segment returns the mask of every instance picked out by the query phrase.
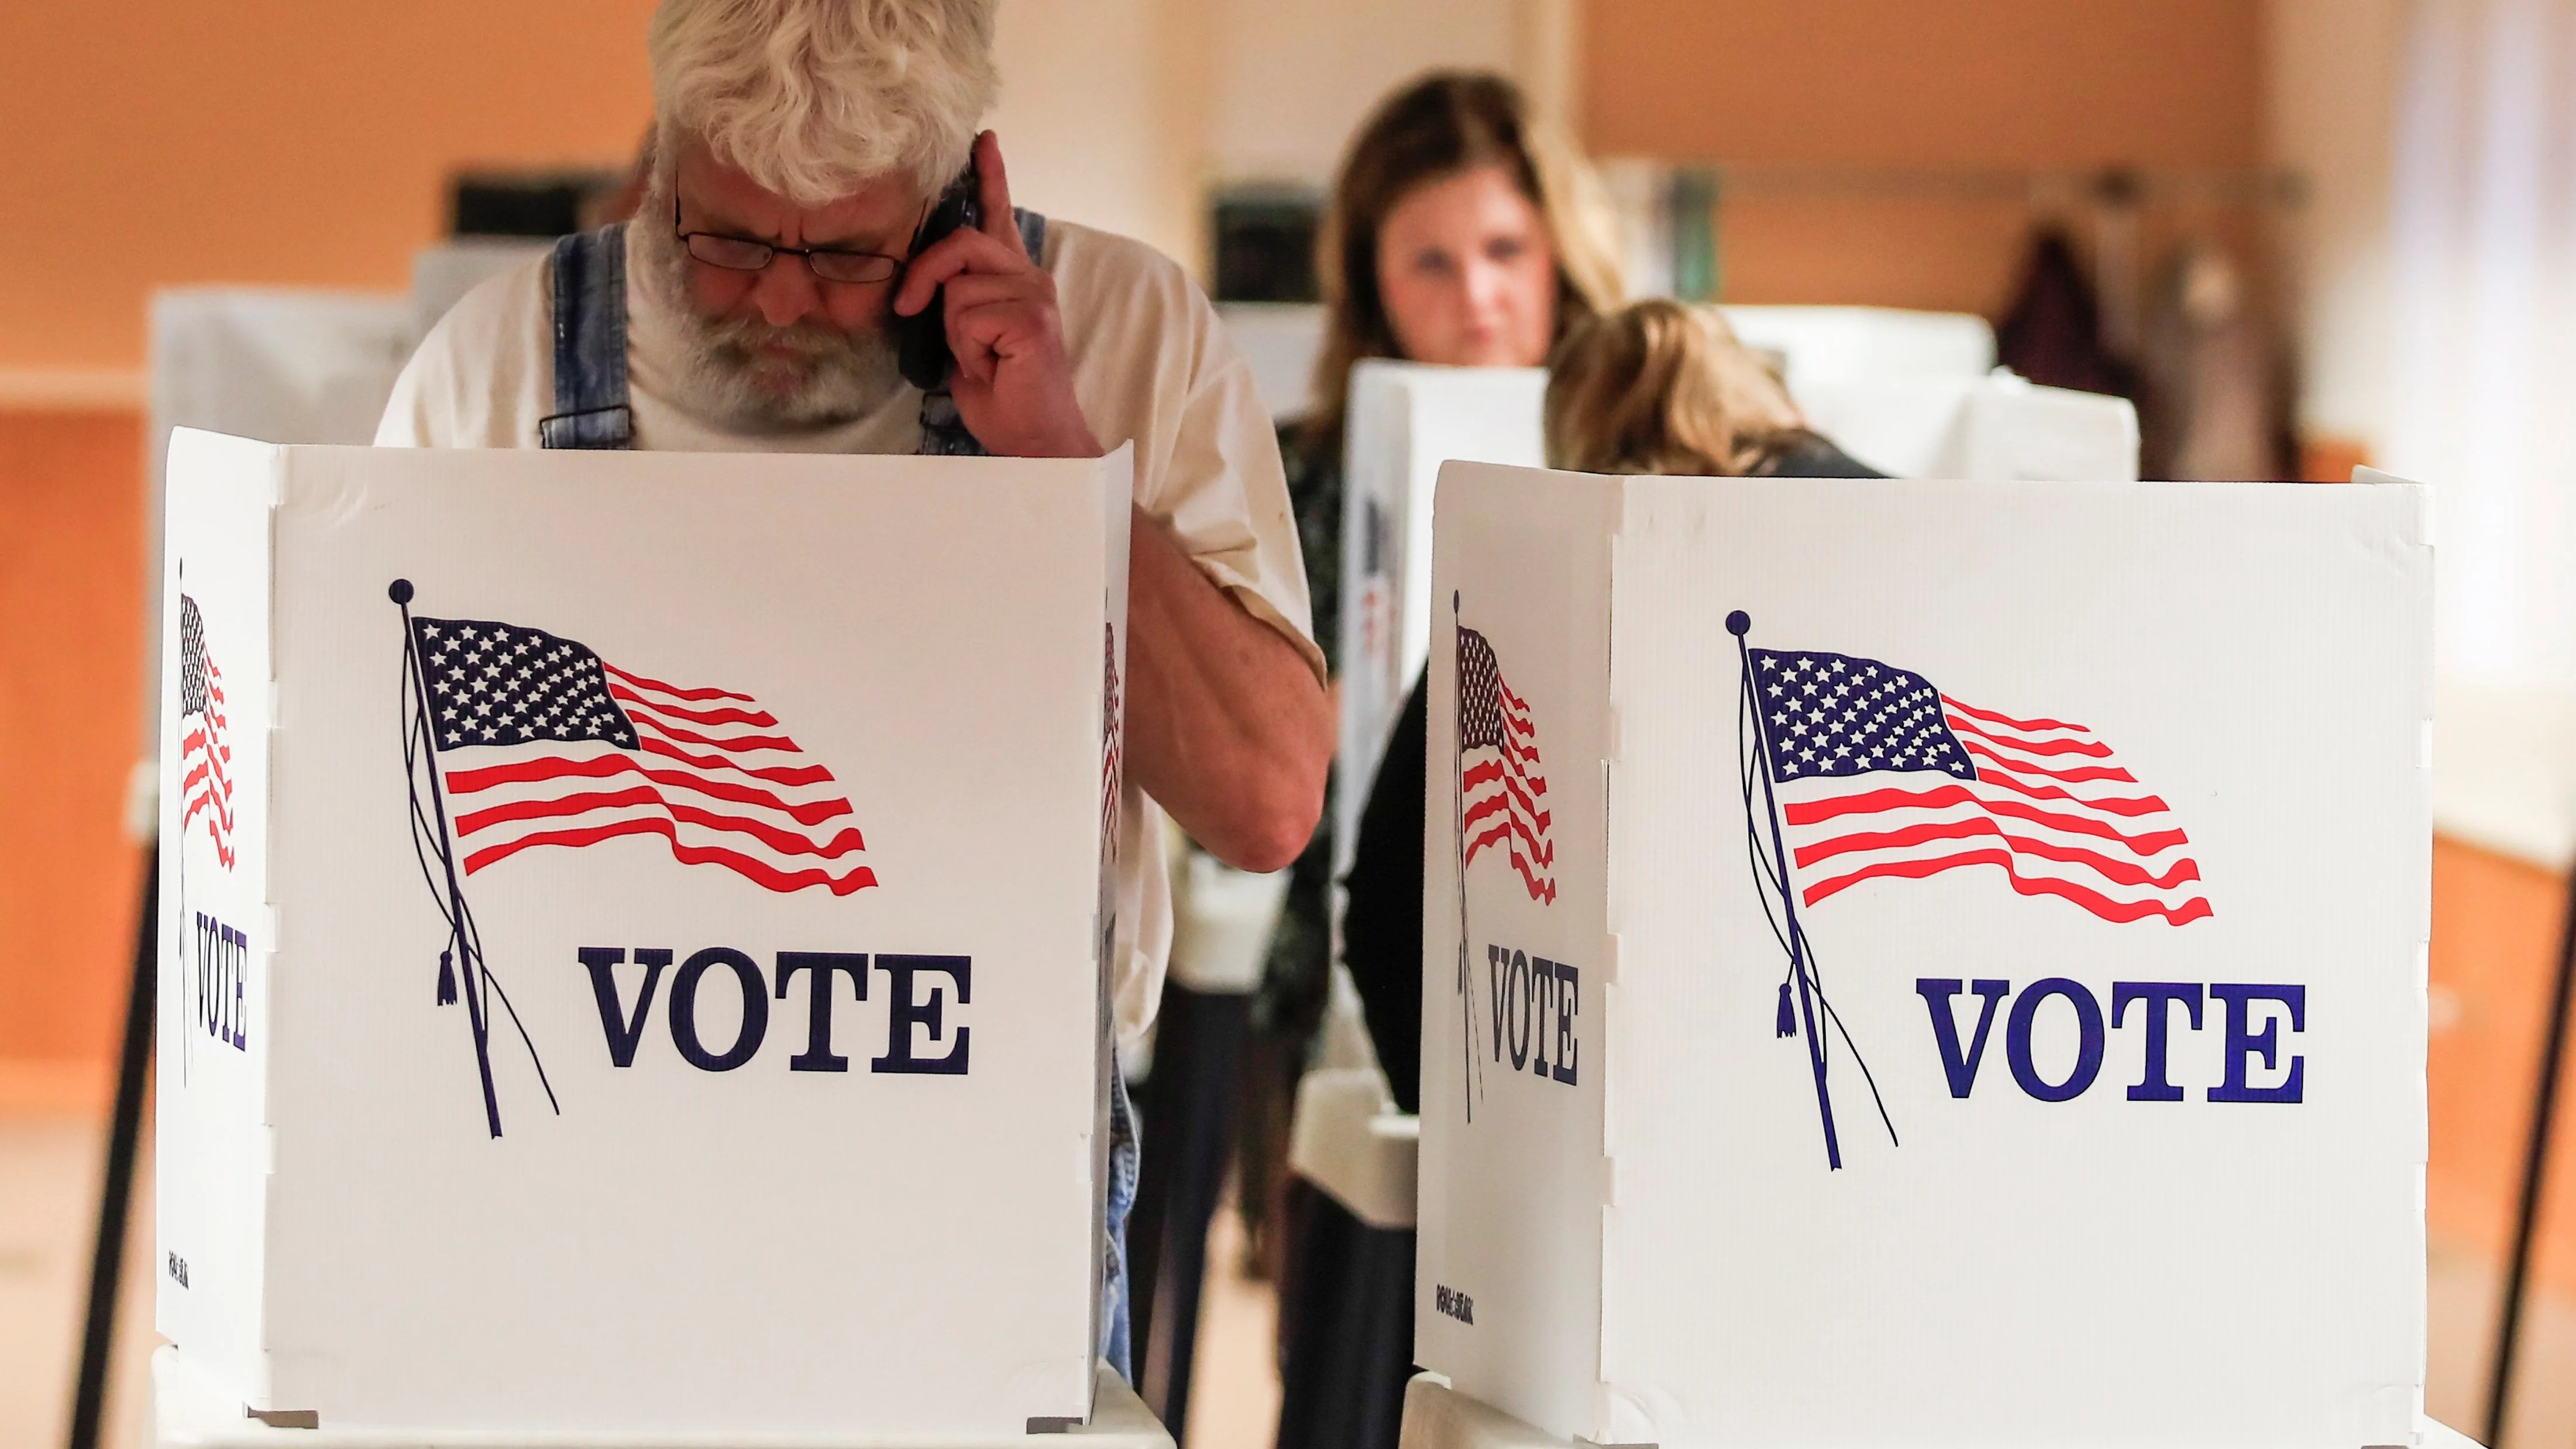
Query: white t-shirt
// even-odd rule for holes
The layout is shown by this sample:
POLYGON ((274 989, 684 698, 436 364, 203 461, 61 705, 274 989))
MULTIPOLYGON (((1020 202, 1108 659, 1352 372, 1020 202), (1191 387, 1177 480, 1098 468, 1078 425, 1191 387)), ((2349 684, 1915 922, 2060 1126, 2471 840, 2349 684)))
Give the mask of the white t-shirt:
MULTIPOLYGON (((1143 510, 1164 524, 1195 563, 1251 613, 1287 636, 1322 678, 1322 655, 1311 640, 1308 589, 1271 420, 1212 308, 1178 266, 1140 242, 1051 220, 1042 262, 1056 282, 1077 402, 1103 446, 1134 442, 1134 496, 1143 510)), ((476 287, 430 332, 400 376, 374 440, 378 446, 537 447, 539 419, 553 412, 550 275, 543 258, 476 287)), ((921 393, 903 385, 875 412, 845 424, 794 434, 738 434, 711 425, 676 405, 667 389, 667 325, 628 266, 630 400, 637 447, 673 451, 784 451, 909 454, 919 445, 921 393)), ((1130 777, 1123 806, 1112 993, 1121 1041, 1141 1035, 1156 1010, 1171 938, 1171 904, 1162 811, 1141 794, 1130 777)))

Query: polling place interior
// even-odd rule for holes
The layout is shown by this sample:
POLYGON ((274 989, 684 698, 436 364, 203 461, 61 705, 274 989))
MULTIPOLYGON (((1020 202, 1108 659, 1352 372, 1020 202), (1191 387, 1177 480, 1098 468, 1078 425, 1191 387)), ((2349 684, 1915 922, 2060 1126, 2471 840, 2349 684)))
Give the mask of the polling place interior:
MULTIPOLYGON (((2562 400, 2576 380, 2575 0, 1092 0, 1001 0, 995 115, 1017 201, 1048 215, 1141 238, 1181 262, 1214 301, 1278 417, 1304 412, 1321 322, 1313 247, 1335 165, 1378 98, 1435 67, 1502 72, 1600 168, 1633 290, 1741 308, 1896 308, 1982 327, 1982 367, 2135 403, 2139 477, 2345 482, 2360 465, 2430 482, 2439 501, 2431 927, 2426 1412, 2476 1437, 2489 1428, 2507 1284, 2522 1275, 2511 1406, 2498 1449, 2576 1449, 2576 1109, 2534 1142, 2576 854, 2576 468, 2562 400)), ((144 710, 154 474, 170 423, 231 415, 281 441, 367 442, 393 373, 444 301, 616 203, 654 106, 642 45, 652 0, 564 6, 145 0, 106 10, 0 2, 0 553, 0 1345, 0 1446, 65 1444, 72 1425, 149 855, 144 710)), ((1205 1242, 1168 1241, 1138 1344, 1138 1388, 1189 1449, 1266 1449, 1282 1437, 1283 1258, 1302 1204, 1290 1140, 1299 1072, 1331 1044, 1224 1001, 1256 997, 1280 889, 1180 854, 1174 978, 1235 1036, 1224 1054, 1163 1059, 1202 1099, 1194 1118, 1151 1090, 1155 1051, 1127 1064, 1172 1142, 1203 1125, 1205 1242)), ((95 1444, 147 1444, 154 1262, 147 1111, 95 1444)), ((1152 1221, 1197 1222, 1183 1190, 1152 1221)))

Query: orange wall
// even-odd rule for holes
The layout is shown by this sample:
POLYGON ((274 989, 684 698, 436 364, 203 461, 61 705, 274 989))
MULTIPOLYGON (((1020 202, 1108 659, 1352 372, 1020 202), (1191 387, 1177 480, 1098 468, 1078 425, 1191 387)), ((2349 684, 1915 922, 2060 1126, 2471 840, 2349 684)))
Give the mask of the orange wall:
POLYGON ((444 175, 461 163, 616 163, 631 153, 651 112, 643 39, 650 0, 582 0, 574 4, 449 0, 428 4, 327 3, 323 0, 133 0, 113 6, 18 3, 0 7, 0 358, 0 370, 141 367, 146 294, 158 286, 205 282, 259 282, 398 289, 407 284, 409 256, 444 228, 444 175))
POLYGON ((124 836, 121 812, 138 729, 142 565, 140 496, 141 426, 132 415, 21 416, 0 416, 0 881, 0 916, 10 940, 0 962, 0 1102, 72 1102, 97 1095, 116 1042, 131 951, 139 852, 124 836))
MULTIPOLYGON (((2263 140, 2263 36, 2260 0, 1834 0, 1586 0, 1581 127, 1591 152, 1730 165, 1957 170, 2097 167, 2224 168, 2257 165, 2263 140)), ((1784 195, 1739 194, 1722 202, 1721 260, 1727 299, 1745 302, 1849 302, 1998 312, 2014 279, 2033 209, 2016 201, 1784 195)), ((2158 214, 2149 230, 2197 225, 2213 218, 2158 214)))
MULTIPOLYGON (((2545 1016, 2557 958, 2567 885, 2560 877, 2465 845, 2436 840, 2431 975, 2435 1009, 2429 1056, 2430 1158, 2427 1175, 2427 1216, 2434 1236, 2500 1260, 2509 1246, 2527 1140, 2545 1016)), ((2576 1081, 2562 1079, 2535 1268, 2537 1278, 2576 1293, 2576 1095, 2576 1081)))
POLYGON ((129 410, 68 414, 11 410, 10 399, 44 391, 43 373, 143 367, 146 299, 155 287, 216 281, 403 289, 412 253, 444 230, 444 178, 461 164, 617 164, 630 154, 651 111, 643 39, 651 0, 540 4, 447 0, 428 5, 333 4, 301 0, 137 0, 118 6, 0 5, 0 433, 0 917, 11 939, 0 970, 0 1106, 98 1101, 122 1012, 137 874, 120 822, 134 739, 140 645, 142 420, 129 410))

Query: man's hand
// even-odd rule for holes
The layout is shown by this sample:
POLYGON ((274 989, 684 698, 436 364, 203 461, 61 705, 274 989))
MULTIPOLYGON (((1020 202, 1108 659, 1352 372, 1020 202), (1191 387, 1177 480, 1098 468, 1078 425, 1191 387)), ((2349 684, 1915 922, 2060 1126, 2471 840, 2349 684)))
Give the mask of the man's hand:
POLYGON ((988 130, 977 137, 973 153, 980 178, 981 229, 962 229, 912 257, 891 307, 907 318, 927 307, 935 289, 945 288, 945 327, 957 363, 950 391, 966 427, 994 455, 1025 457, 1095 457, 1104 453, 1076 403, 1053 279, 1025 250, 1014 218, 1003 160, 995 134, 988 130))
POLYGON ((1226 863, 1255 872, 1281 869, 1296 859, 1309 840, 1320 812, 1334 741, 1334 721, 1325 692, 1306 660, 1278 630, 1254 617, 1205 574, 1153 518, 1131 508, 1126 755, 1135 780, 1203 847, 1226 863))

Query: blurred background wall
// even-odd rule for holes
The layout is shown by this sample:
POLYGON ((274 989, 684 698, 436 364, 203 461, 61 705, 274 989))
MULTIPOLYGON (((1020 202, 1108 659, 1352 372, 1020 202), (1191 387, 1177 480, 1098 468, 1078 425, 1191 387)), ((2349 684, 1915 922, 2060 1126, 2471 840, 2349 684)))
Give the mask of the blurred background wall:
POLYGON ((1597 155, 1699 158, 1745 174, 1722 194, 1722 287, 1729 302, 1834 301, 1997 314, 2008 301, 2033 215, 2077 202, 2044 174, 2112 167, 2206 170, 2255 167, 2264 157, 2264 7, 2255 0, 1960 0, 1932 6, 1886 0, 1820 5, 1793 0, 1594 0, 1585 9, 1581 134, 1597 155))
POLYGON ((614 163, 632 151, 651 107, 641 36, 651 5, 637 0, 536 7, 475 0, 383 8, 288 0, 138 0, 113 16, 80 6, 9 5, 0 14, 0 509, 0 813, 0 914, 13 938, 0 989, 0 1098, 64 1105, 103 1102, 130 944, 138 862, 121 829, 140 681, 145 300, 155 288, 209 281, 401 290, 414 252, 445 230, 446 177, 462 164, 614 163))

